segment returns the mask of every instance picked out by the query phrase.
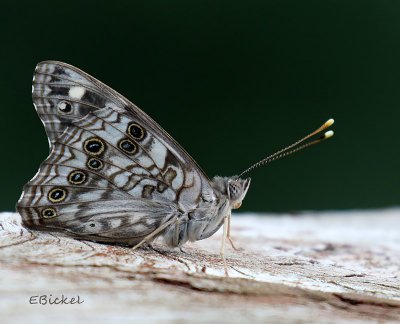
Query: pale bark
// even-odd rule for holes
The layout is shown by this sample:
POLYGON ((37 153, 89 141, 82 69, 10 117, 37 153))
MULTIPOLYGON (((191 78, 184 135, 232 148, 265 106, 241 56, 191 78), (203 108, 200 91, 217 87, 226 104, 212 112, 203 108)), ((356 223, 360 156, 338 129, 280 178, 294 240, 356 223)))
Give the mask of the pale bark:
POLYGON ((21 226, 20 215, 13 213, 0 213, 0 322, 12 321, 21 322, 35 321, 43 323, 83 320, 99 321, 134 320, 138 322, 208 322, 231 323, 254 322, 338 323, 393 322, 400 321, 400 209, 320 213, 303 213, 295 215, 234 215, 232 221, 232 238, 240 250, 235 252, 227 243, 226 254, 230 277, 226 279, 220 255, 221 231, 209 239, 184 245, 183 251, 169 250, 160 243, 155 244, 157 251, 141 249, 132 252, 127 248, 71 239, 57 234, 29 231, 21 226), (79 296, 82 304, 69 305, 29 304, 30 296, 47 295, 48 299, 62 296, 70 298, 79 296))

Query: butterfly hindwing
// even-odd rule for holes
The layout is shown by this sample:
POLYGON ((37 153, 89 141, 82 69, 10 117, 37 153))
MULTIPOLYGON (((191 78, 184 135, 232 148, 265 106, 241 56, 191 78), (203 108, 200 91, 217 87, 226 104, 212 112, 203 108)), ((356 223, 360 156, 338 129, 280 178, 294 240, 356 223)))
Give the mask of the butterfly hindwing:
MULTIPOLYGON (((105 125, 111 125, 110 121, 106 122, 91 112, 86 118, 70 125, 56 141, 51 154, 42 164, 38 173, 24 188, 24 194, 18 204, 18 210, 21 214, 25 223, 33 227, 67 231, 78 236, 101 240, 117 240, 132 243, 155 230, 164 222, 169 220, 176 210, 176 194, 172 184, 177 172, 173 172, 174 177, 169 176, 172 169, 168 168, 163 172, 157 168, 145 150, 129 136, 113 128, 105 130, 105 125), (136 146, 134 154, 129 154, 118 148, 120 140, 125 140, 136 146)), ((112 112, 117 115, 119 114, 110 108, 108 115, 112 112)), ((150 138, 150 134, 145 135, 150 138)))

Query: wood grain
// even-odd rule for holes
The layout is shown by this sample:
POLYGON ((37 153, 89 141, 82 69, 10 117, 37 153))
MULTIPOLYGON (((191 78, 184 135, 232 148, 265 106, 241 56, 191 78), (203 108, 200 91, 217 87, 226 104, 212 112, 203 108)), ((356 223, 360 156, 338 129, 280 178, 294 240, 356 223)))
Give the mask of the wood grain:
POLYGON ((396 322, 400 320, 400 209, 387 210, 267 215, 238 214, 232 218, 232 236, 240 251, 234 251, 228 244, 226 252, 230 278, 225 278, 220 256, 221 232, 208 239, 185 245, 183 251, 166 249, 160 242, 155 244, 156 251, 149 249, 140 249, 132 252, 129 248, 76 240, 56 234, 30 231, 21 226, 20 216, 15 213, 0 213, 0 323, 32 320, 43 323, 83 320, 91 321, 132 320, 147 322, 209 322, 230 323, 257 322, 280 323, 339 323, 396 322), (80 304, 31 304, 29 300, 38 302, 44 294, 47 300, 64 297, 64 302, 79 297, 80 304))

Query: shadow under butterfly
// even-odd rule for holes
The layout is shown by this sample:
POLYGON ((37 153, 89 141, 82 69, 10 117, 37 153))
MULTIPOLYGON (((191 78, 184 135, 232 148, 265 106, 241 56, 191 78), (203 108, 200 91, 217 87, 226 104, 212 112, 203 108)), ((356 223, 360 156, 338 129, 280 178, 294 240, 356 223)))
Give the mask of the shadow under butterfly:
POLYGON ((260 166, 320 142, 332 136, 334 131, 327 131, 319 138, 305 142, 310 138, 333 124, 332 118, 316 130, 295 143, 256 163, 237 176, 208 178, 199 166, 173 138, 145 113, 117 92, 79 69, 61 62, 46 61, 38 64, 34 74, 32 90, 34 105, 45 127, 49 142, 50 154, 40 167, 38 173, 26 184, 16 207, 25 226, 32 229, 63 232, 75 238, 95 241, 130 245, 135 249, 145 243, 151 243, 157 236, 162 236, 167 246, 178 247, 189 241, 201 240, 210 237, 223 225, 221 253, 225 272, 228 277, 228 270, 224 254, 226 239, 236 249, 230 236, 230 224, 231 210, 239 208, 249 188, 250 178, 242 179, 243 175, 260 166))

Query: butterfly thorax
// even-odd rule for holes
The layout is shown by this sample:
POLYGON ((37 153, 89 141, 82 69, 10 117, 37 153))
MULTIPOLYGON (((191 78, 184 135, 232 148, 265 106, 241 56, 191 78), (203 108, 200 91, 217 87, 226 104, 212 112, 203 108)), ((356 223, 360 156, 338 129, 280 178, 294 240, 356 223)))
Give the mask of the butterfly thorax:
POLYGON ((194 210, 189 213, 186 220, 183 216, 180 221, 179 236, 176 230, 171 227, 166 232, 164 236, 166 243, 172 246, 181 245, 188 240, 193 241, 201 240, 209 237, 215 233, 222 225, 225 217, 229 217, 231 210, 239 207, 246 194, 250 184, 250 178, 246 179, 242 179, 235 177, 220 177, 218 176, 213 178, 212 183, 215 199, 211 200, 202 199, 194 210), (173 241, 174 236, 178 239, 173 241))

